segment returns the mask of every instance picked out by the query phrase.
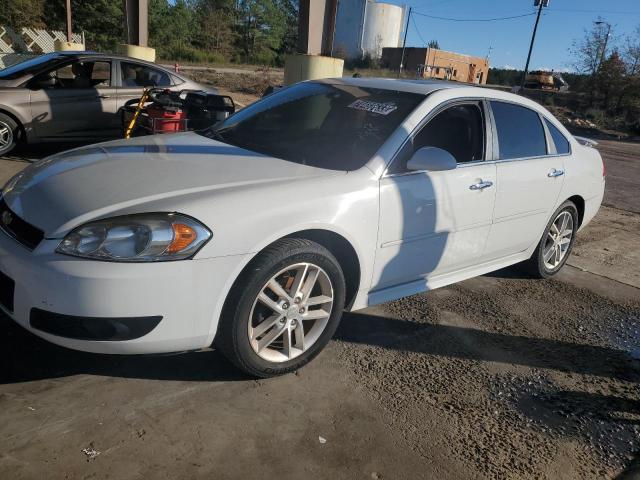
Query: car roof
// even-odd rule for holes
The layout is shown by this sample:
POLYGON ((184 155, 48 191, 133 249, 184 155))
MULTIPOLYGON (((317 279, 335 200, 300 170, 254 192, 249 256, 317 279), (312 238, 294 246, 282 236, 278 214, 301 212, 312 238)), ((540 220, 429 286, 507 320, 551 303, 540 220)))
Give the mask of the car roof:
POLYGON ((477 84, 443 80, 429 79, 422 80, 416 79, 371 78, 357 77, 344 77, 312 80, 316 82, 340 85, 350 85, 358 87, 382 89, 421 94, 426 96, 436 91, 449 90, 459 90, 460 96, 503 100, 523 105, 550 114, 547 110, 536 102, 523 96, 477 84))
POLYGON ((62 58, 66 57, 71 58, 81 58, 92 57, 113 59, 133 62, 146 65, 163 70, 185 81, 187 80, 184 76, 156 63, 124 55, 104 53, 93 51, 61 51, 59 52, 54 52, 44 55, 49 56, 52 58, 62 58))
POLYGON ((430 79, 422 80, 383 78, 344 77, 340 78, 334 78, 315 80, 316 82, 333 84, 350 85, 360 87, 393 90, 412 93, 428 94, 438 90, 473 86, 472 84, 430 79))
POLYGON ((128 56, 116 54, 104 53, 93 51, 65 51, 63 52, 57 52, 60 56, 77 57, 102 57, 106 58, 123 60, 132 61, 139 63, 147 64, 152 66, 159 67, 165 69, 159 65, 155 63, 128 56))
MULTIPOLYGON (((167 73, 178 78, 183 82, 192 81, 180 73, 176 72, 164 66, 151 62, 123 55, 104 53, 93 51, 57 51, 53 52, 30 56, 27 60, 39 58, 43 58, 54 61, 58 64, 63 63, 66 61, 76 59, 80 60, 85 59, 103 59, 124 61, 133 62, 162 70, 167 73)), ((25 74, 15 78, 16 81, 22 81, 29 76, 25 74)), ((19 62, 4 69, 5 70, 18 67, 23 62, 19 62)), ((41 71, 49 67, 42 67, 41 71)))

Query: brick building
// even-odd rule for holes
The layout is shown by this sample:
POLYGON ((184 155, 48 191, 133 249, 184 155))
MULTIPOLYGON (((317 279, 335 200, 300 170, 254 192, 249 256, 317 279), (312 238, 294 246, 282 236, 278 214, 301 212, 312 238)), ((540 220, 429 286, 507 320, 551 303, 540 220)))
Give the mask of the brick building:
MULTIPOLYGON (((414 72, 418 77, 444 79, 470 83, 486 84, 490 62, 485 58, 472 56, 430 48, 406 48, 404 58, 404 72, 414 72)), ((383 67, 398 70, 403 48, 382 48, 381 63, 383 67)))

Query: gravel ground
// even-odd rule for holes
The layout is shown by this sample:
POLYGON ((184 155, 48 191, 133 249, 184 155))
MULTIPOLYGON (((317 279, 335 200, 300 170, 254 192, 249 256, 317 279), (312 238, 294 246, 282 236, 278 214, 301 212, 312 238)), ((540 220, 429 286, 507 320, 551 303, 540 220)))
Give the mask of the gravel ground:
MULTIPOLYGON (((0 478, 271 478, 455 479, 526 478, 559 479, 604 478, 637 478, 640 471, 640 297, 638 288, 640 220, 638 198, 640 145, 605 141, 601 147, 609 173, 605 204, 593 223, 579 235, 571 265, 552 281, 529 280, 513 268, 345 316, 335 340, 317 360, 295 375, 259 382, 240 376, 213 350, 171 356, 115 357, 72 352, 40 341, 0 315, 0 478)), ((25 165, 23 157, 42 157, 43 151, 31 150, 11 159, 0 160, 0 182, 25 165)))
POLYGON ((473 472, 473 478, 583 478, 610 477, 624 469, 640 446, 640 403, 638 399, 639 363, 620 349, 639 353, 640 303, 633 301, 616 303, 583 288, 560 281, 535 281, 519 278, 510 270, 422 295, 418 295, 384 305, 370 313, 349 315, 339 334, 342 357, 359 383, 365 384, 368 392, 386 411, 385 419, 393 429, 403 432, 404 441, 425 461, 443 455, 445 465, 460 464, 449 476, 454 479, 461 472, 473 472))

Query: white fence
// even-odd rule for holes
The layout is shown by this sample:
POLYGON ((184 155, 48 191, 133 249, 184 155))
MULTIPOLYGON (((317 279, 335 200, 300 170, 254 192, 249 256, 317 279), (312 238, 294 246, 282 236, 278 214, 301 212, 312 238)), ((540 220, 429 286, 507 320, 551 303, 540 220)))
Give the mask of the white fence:
MULTIPOLYGON (((56 40, 65 41, 67 40, 65 32, 59 31, 49 31, 37 29, 23 28, 19 32, 9 27, 4 26, 0 26, 0 69, 24 60, 25 56, 29 56, 52 52, 54 51, 54 45, 56 40)), ((72 42, 77 43, 84 43, 84 35, 76 33, 72 35, 72 42)))

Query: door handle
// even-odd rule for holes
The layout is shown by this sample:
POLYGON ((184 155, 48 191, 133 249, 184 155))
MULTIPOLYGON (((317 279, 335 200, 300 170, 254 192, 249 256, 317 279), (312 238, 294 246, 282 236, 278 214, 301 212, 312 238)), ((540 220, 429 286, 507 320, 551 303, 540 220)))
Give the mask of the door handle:
POLYGON ((564 171, 562 170, 556 169, 552 169, 552 171, 548 173, 548 177, 552 178, 554 177, 558 177, 564 175, 564 171))
POLYGON ((469 186, 469 189, 474 190, 482 190, 486 188, 493 186, 493 182, 489 181, 480 181, 480 182, 473 184, 469 186))
POLYGON ((98 96, 100 97, 98 98, 105 99, 111 98, 111 95, 102 94, 98 96))

